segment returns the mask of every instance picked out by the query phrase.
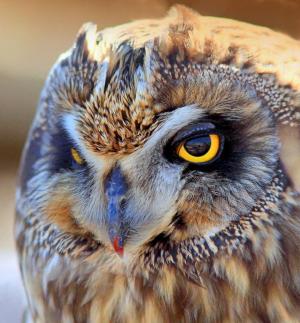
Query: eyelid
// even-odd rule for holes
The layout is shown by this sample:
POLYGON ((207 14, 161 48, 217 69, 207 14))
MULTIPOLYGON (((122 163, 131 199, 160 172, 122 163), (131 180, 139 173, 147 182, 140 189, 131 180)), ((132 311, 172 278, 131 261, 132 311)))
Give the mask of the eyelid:
POLYGON ((209 122, 204 122, 202 123, 194 124, 187 127, 178 132, 172 140, 171 144, 172 146, 176 146, 183 141, 188 140, 186 139, 191 139, 200 135, 208 135, 212 133, 217 134, 218 132, 215 127, 215 125, 209 122))

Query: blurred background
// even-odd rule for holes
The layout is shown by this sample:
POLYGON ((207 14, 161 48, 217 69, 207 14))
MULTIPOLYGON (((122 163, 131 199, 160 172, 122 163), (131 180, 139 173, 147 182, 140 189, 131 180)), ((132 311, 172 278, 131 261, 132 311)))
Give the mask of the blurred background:
MULTIPOLYGON (((286 33, 300 39, 300 0, 250 0, 246 1, 236 0, 188 0, 184 1, 162 0, 110 0, 34 1, 0 0, 0 150, 0 278, 2 270, 12 273, 17 271, 16 263, 12 253, 14 246, 13 239, 14 197, 15 183, 18 163, 27 132, 34 114, 39 95, 48 72, 58 55, 68 49, 71 45, 79 28, 84 22, 91 21, 98 24, 98 29, 140 18, 149 18, 162 16, 172 4, 179 2, 193 8, 202 14, 232 18, 269 27, 286 33)), ((12 310, 2 305, 4 301, 1 297, 1 290, 6 282, 0 284, 0 311, 3 315, 4 307, 10 320, 5 318, 5 322, 19 321, 11 318, 17 314, 12 310)))

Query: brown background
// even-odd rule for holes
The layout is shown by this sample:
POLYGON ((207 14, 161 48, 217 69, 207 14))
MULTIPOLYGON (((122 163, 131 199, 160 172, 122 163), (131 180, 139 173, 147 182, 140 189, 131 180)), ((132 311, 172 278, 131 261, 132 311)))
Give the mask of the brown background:
MULTIPOLYGON (((70 47, 79 28, 84 22, 91 21, 97 23, 99 29, 104 27, 122 23, 138 18, 162 16, 174 2, 170 0, 109 0, 87 1, 83 0, 53 1, 27 1, 17 0, 6 1, 0 0, 0 178, 0 323, 16 323, 20 321, 24 300, 17 265, 13 251, 13 236, 12 232, 14 212, 14 198, 16 171, 21 149, 24 143, 29 126, 33 117, 37 101, 45 78, 48 72, 58 55, 70 47)), ((204 15, 212 15, 233 18, 270 27, 287 33, 300 39, 300 0, 187 0, 180 2, 197 10, 204 15)), ((299 160, 290 158, 294 168, 298 169, 299 160)), ((289 144, 289 149, 292 155, 295 150, 293 146, 289 144)))

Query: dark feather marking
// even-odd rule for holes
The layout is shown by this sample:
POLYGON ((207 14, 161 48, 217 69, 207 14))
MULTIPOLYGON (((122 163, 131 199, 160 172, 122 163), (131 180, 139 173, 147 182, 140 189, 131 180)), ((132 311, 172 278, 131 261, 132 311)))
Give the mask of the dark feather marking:
POLYGON ((78 37, 76 41, 75 48, 75 49, 72 53, 71 59, 72 65, 77 66, 84 63, 88 61, 88 53, 89 53, 86 41, 86 32, 82 32, 78 37))
POLYGON ((176 230, 182 230, 186 229, 186 223, 184 221, 183 217, 180 215, 182 214, 176 213, 173 217, 171 221, 171 222, 170 226, 174 226, 176 230))
POLYGON ((24 191, 26 188, 27 182, 34 176, 35 172, 35 162, 41 158, 41 151, 40 138, 44 133, 41 128, 35 128, 31 133, 30 138, 31 138, 29 142, 28 143, 28 148, 23 152, 21 161, 20 170, 20 178, 19 180, 21 191, 24 191))

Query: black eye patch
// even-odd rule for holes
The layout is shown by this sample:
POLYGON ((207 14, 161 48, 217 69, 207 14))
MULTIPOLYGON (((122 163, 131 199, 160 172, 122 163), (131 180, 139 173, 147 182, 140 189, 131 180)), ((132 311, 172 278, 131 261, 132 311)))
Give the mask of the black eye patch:
POLYGON ((58 172, 64 169, 68 170, 72 170, 81 168, 85 165, 85 161, 80 164, 76 162, 72 156, 72 149, 78 151, 74 142, 70 137, 66 131, 62 126, 59 126, 56 133, 51 137, 51 147, 54 147, 49 154, 50 161, 50 167, 53 172, 58 172))

